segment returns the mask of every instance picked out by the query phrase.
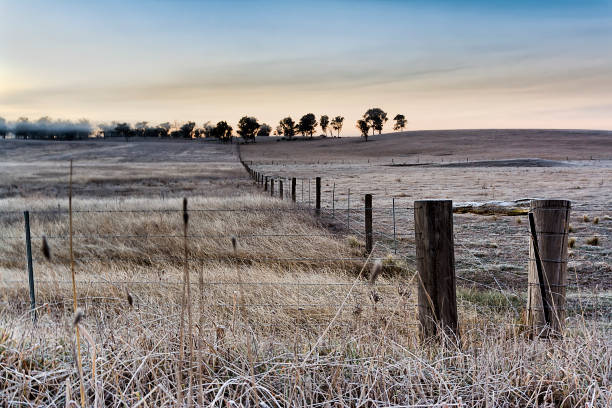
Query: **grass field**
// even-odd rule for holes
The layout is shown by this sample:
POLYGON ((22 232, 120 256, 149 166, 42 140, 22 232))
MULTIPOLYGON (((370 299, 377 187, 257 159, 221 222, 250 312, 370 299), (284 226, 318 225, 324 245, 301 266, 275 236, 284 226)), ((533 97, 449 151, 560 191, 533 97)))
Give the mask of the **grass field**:
MULTIPOLYGON (((406 210, 397 217, 403 237, 395 255, 389 233, 388 213, 375 213, 379 235, 375 255, 384 259, 382 276, 369 282, 372 263, 364 258, 362 237, 344 225, 344 216, 315 218, 304 200, 298 207, 264 194, 255 187, 240 164, 235 146, 184 142, 125 143, 100 141, 63 143, 0 141, 0 300, 0 401, 7 406, 81 405, 79 386, 83 382, 88 406, 170 406, 194 404, 217 406, 454 406, 605 406, 612 403, 610 323, 610 212, 609 162, 569 158, 575 164, 550 168, 492 167, 391 166, 399 157, 372 150, 373 164, 359 154, 316 154, 318 144, 362 147, 356 140, 337 139, 311 142, 267 143, 241 147, 242 158, 268 174, 306 178, 323 177, 326 200, 335 181, 339 209, 346 207, 344 192, 350 188, 358 208, 363 192, 375 193, 375 205, 387 208, 393 195, 406 210), (527 243, 524 218, 456 213, 458 274, 476 283, 458 281, 461 342, 419 343, 415 305, 416 296, 410 202, 425 196, 448 197, 460 201, 512 200, 551 194, 591 205, 571 218, 578 241, 573 251, 568 329, 563 339, 530 341, 522 325, 527 243), (80 376, 76 361, 67 204, 69 158, 74 160, 74 250, 78 303, 85 316, 79 321, 83 372, 80 376), (38 320, 36 326, 30 321, 22 210, 31 210, 38 320), (182 197, 188 197, 189 218, 186 242, 183 238, 182 197), (50 242, 50 260, 41 255, 42 235, 50 242), (189 272, 189 291, 183 290, 185 264, 189 272), (600 245, 586 245, 587 237, 600 236, 600 245)), ((610 151, 607 138, 599 135, 576 154, 610 151)), ((545 157, 559 161, 566 150, 545 157)), ((497 161, 512 157, 486 157, 497 161)), ((361 222, 355 213, 354 228, 361 222)))

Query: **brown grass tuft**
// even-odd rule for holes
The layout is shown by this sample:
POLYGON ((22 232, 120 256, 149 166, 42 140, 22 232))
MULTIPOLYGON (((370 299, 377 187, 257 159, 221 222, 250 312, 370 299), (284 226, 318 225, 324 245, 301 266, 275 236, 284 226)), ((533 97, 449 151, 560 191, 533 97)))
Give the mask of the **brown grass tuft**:
POLYGON ((599 238, 598 236, 594 236, 590 238, 589 237, 586 241, 586 244, 593 246, 598 246, 600 242, 599 238))

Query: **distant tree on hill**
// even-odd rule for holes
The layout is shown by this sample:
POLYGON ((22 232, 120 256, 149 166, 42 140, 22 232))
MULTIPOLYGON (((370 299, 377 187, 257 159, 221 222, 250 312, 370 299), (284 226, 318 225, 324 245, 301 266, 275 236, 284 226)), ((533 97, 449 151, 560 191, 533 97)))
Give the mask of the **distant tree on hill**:
POLYGON ((231 143, 233 142, 232 133, 233 128, 225 121, 219 121, 216 126, 213 133, 219 140, 225 143, 229 142, 231 143))
POLYGON ((119 123, 115 126, 114 131, 117 135, 119 137, 124 137, 127 142, 129 138, 132 134, 132 130, 129 124, 125 123, 119 123))
POLYGON ((170 130, 172 126, 171 125, 169 122, 166 122, 159 124, 157 128, 158 130, 158 136, 161 137, 168 137, 169 133, 170 130))
POLYGON ((5 139, 8 132, 8 127, 5 119, 1 117, 0 118, 0 138, 1 136, 4 140, 5 139))
POLYGON ((214 126, 210 121, 208 121, 204 123, 202 128, 203 132, 203 137, 207 138, 211 138, 215 137, 214 132, 215 127, 214 126))
POLYGON ((399 131, 397 130, 402 131, 406 126, 407 121, 406 120, 405 116, 402 114, 397 114, 394 118, 395 123, 394 126, 394 130, 399 131))
POLYGON ((322 115, 319 122, 320 124, 320 126, 324 134, 327 136, 327 129, 330 123, 328 115, 322 115))
POLYGON ((371 126, 370 125, 366 120, 362 119, 361 119, 357 121, 356 126, 360 131, 362 136, 364 137, 366 142, 367 142, 368 137, 368 133, 371 126))
POLYGON ((343 125, 344 117, 340 116, 336 116, 336 117, 332 119, 331 123, 331 127, 335 130, 337 131, 337 137, 341 137, 339 135, 343 125))
POLYGON ((286 117, 279 122, 279 124, 282 128, 282 134, 289 139, 292 139, 295 134, 297 127, 295 123, 291 117, 286 117))
POLYGON ((309 113, 301 117, 298 127, 299 132, 304 136, 307 134, 312 138, 318 124, 315 116, 313 113, 309 113))
POLYGON ((195 126, 195 123, 190 121, 182 125, 180 129, 180 133, 182 138, 189 139, 193 138, 193 134, 195 126))
POLYGON ((247 142, 250 140, 255 142, 255 137, 257 132, 260 127, 260 125, 255 117, 249 117, 245 116, 240 119, 238 124, 238 128, 237 133, 247 142))
POLYGON ((388 120, 386 112, 379 108, 371 108, 363 115, 363 119, 367 122, 370 128, 372 128, 373 134, 376 129, 381 135, 384 124, 388 120))
POLYGON ((134 126, 134 132, 136 136, 143 137, 145 136, 145 133, 148 127, 148 123, 147 121, 143 121, 141 122, 137 122, 134 126))
POLYGON ((279 124, 280 125, 277 125, 275 129, 274 134, 279 136, 283 134, 283 126, 279 124))
POLYGON ((257 131, 257 136, 270 136, 272 130, 271 126, 265 123, 263 123, 259 128, 258 133, 257 131))

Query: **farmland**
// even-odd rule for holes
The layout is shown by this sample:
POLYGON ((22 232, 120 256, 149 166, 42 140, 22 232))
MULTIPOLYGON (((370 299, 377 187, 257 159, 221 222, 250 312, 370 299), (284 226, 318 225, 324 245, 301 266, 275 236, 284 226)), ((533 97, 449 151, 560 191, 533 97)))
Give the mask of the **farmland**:
POLYGON ((612 224, 612 150, 610 134, 561 132, 553 150, 554 134, 511 133, 478 131, 455 138, 450 134, 381 135, 366 143, 353 138, 284 142, 269 141, 240 146, 201 142, 52 142, 0 141, 0 299, 3 305, 0 315, 0 400, 7 404, 64 405, 68 394, 79 402, 80 382, 85 384, 87 404, 174 406, 179 394, 192 404, 269 406, 466 404, 470 406, 547 404, 570 406, 590 401, 603 406, 612 399, 610 372, 612 354, 610 341, 612 224), (576 241, 570 250, 567 334, 550 345, 548 340, 529 339, 522 326, 527 283, 528 225, 524 211, 514 216, 495 210, 458 212, 454 215, 461 344, 420 343, 417 328, 413 201, 425 198, 449 198, 460 204, 502 201, 524 210, 521 199, 546 197, 572 199, 571 228, 576 241), (73 238, 78 306, 85 313, 78 326, 91 336, 82 340, 82 379, 75 359, 69 240, 68 183, 69 160, 73 160, 73 238), (297 204, 270 194, 254 184, 239 161, 239 154, 253 169, 277 178, 298 177, 297 204), (30 210, 36 284, 37 324, 30 320, 22 210, 30 210), (381 276, 369 280, 372 264, 363 249, 363 195, 373 193, 375 247, 371 257, 383 259, 381 276), (323 213, 318 218, 312 210, 314 177, 321 177, 323 213), (183 231, 182 198, 188 197, 188 229, 183 231), (52 252, 46 259, 40 250, 44 234, 52 252), (183 291, 186 267, 190 283, 183 291), (597 245, 586 243, 598 236, 597 245))

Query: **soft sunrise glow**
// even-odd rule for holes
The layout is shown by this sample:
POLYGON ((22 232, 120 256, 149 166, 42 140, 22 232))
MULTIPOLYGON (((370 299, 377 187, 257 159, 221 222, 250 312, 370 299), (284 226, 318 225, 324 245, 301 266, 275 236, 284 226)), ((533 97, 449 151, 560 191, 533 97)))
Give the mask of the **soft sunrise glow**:
POLYGON ((476 128, 612 128, 612 9, 609 1, 556 2, 552 3, 468 1, 464 2, 378 1, 285 2, 277 1, 247 2, 149 1, 124 2, 26 1, 0 3, 0 56, 0 115, 11 121, 22 115, 34 119, 45 115, 69 119, 88 118, 95 123, 112 121, 212 121, 227 120, 234 125, 242 115, 251 115, 274 126, 287 114, 297 118, 306 112, 346 116, 347 132, 356 133, 352 125, 368 107, 381 106, 392 116, 399 112, 407 115, 409 129, 476 128))

